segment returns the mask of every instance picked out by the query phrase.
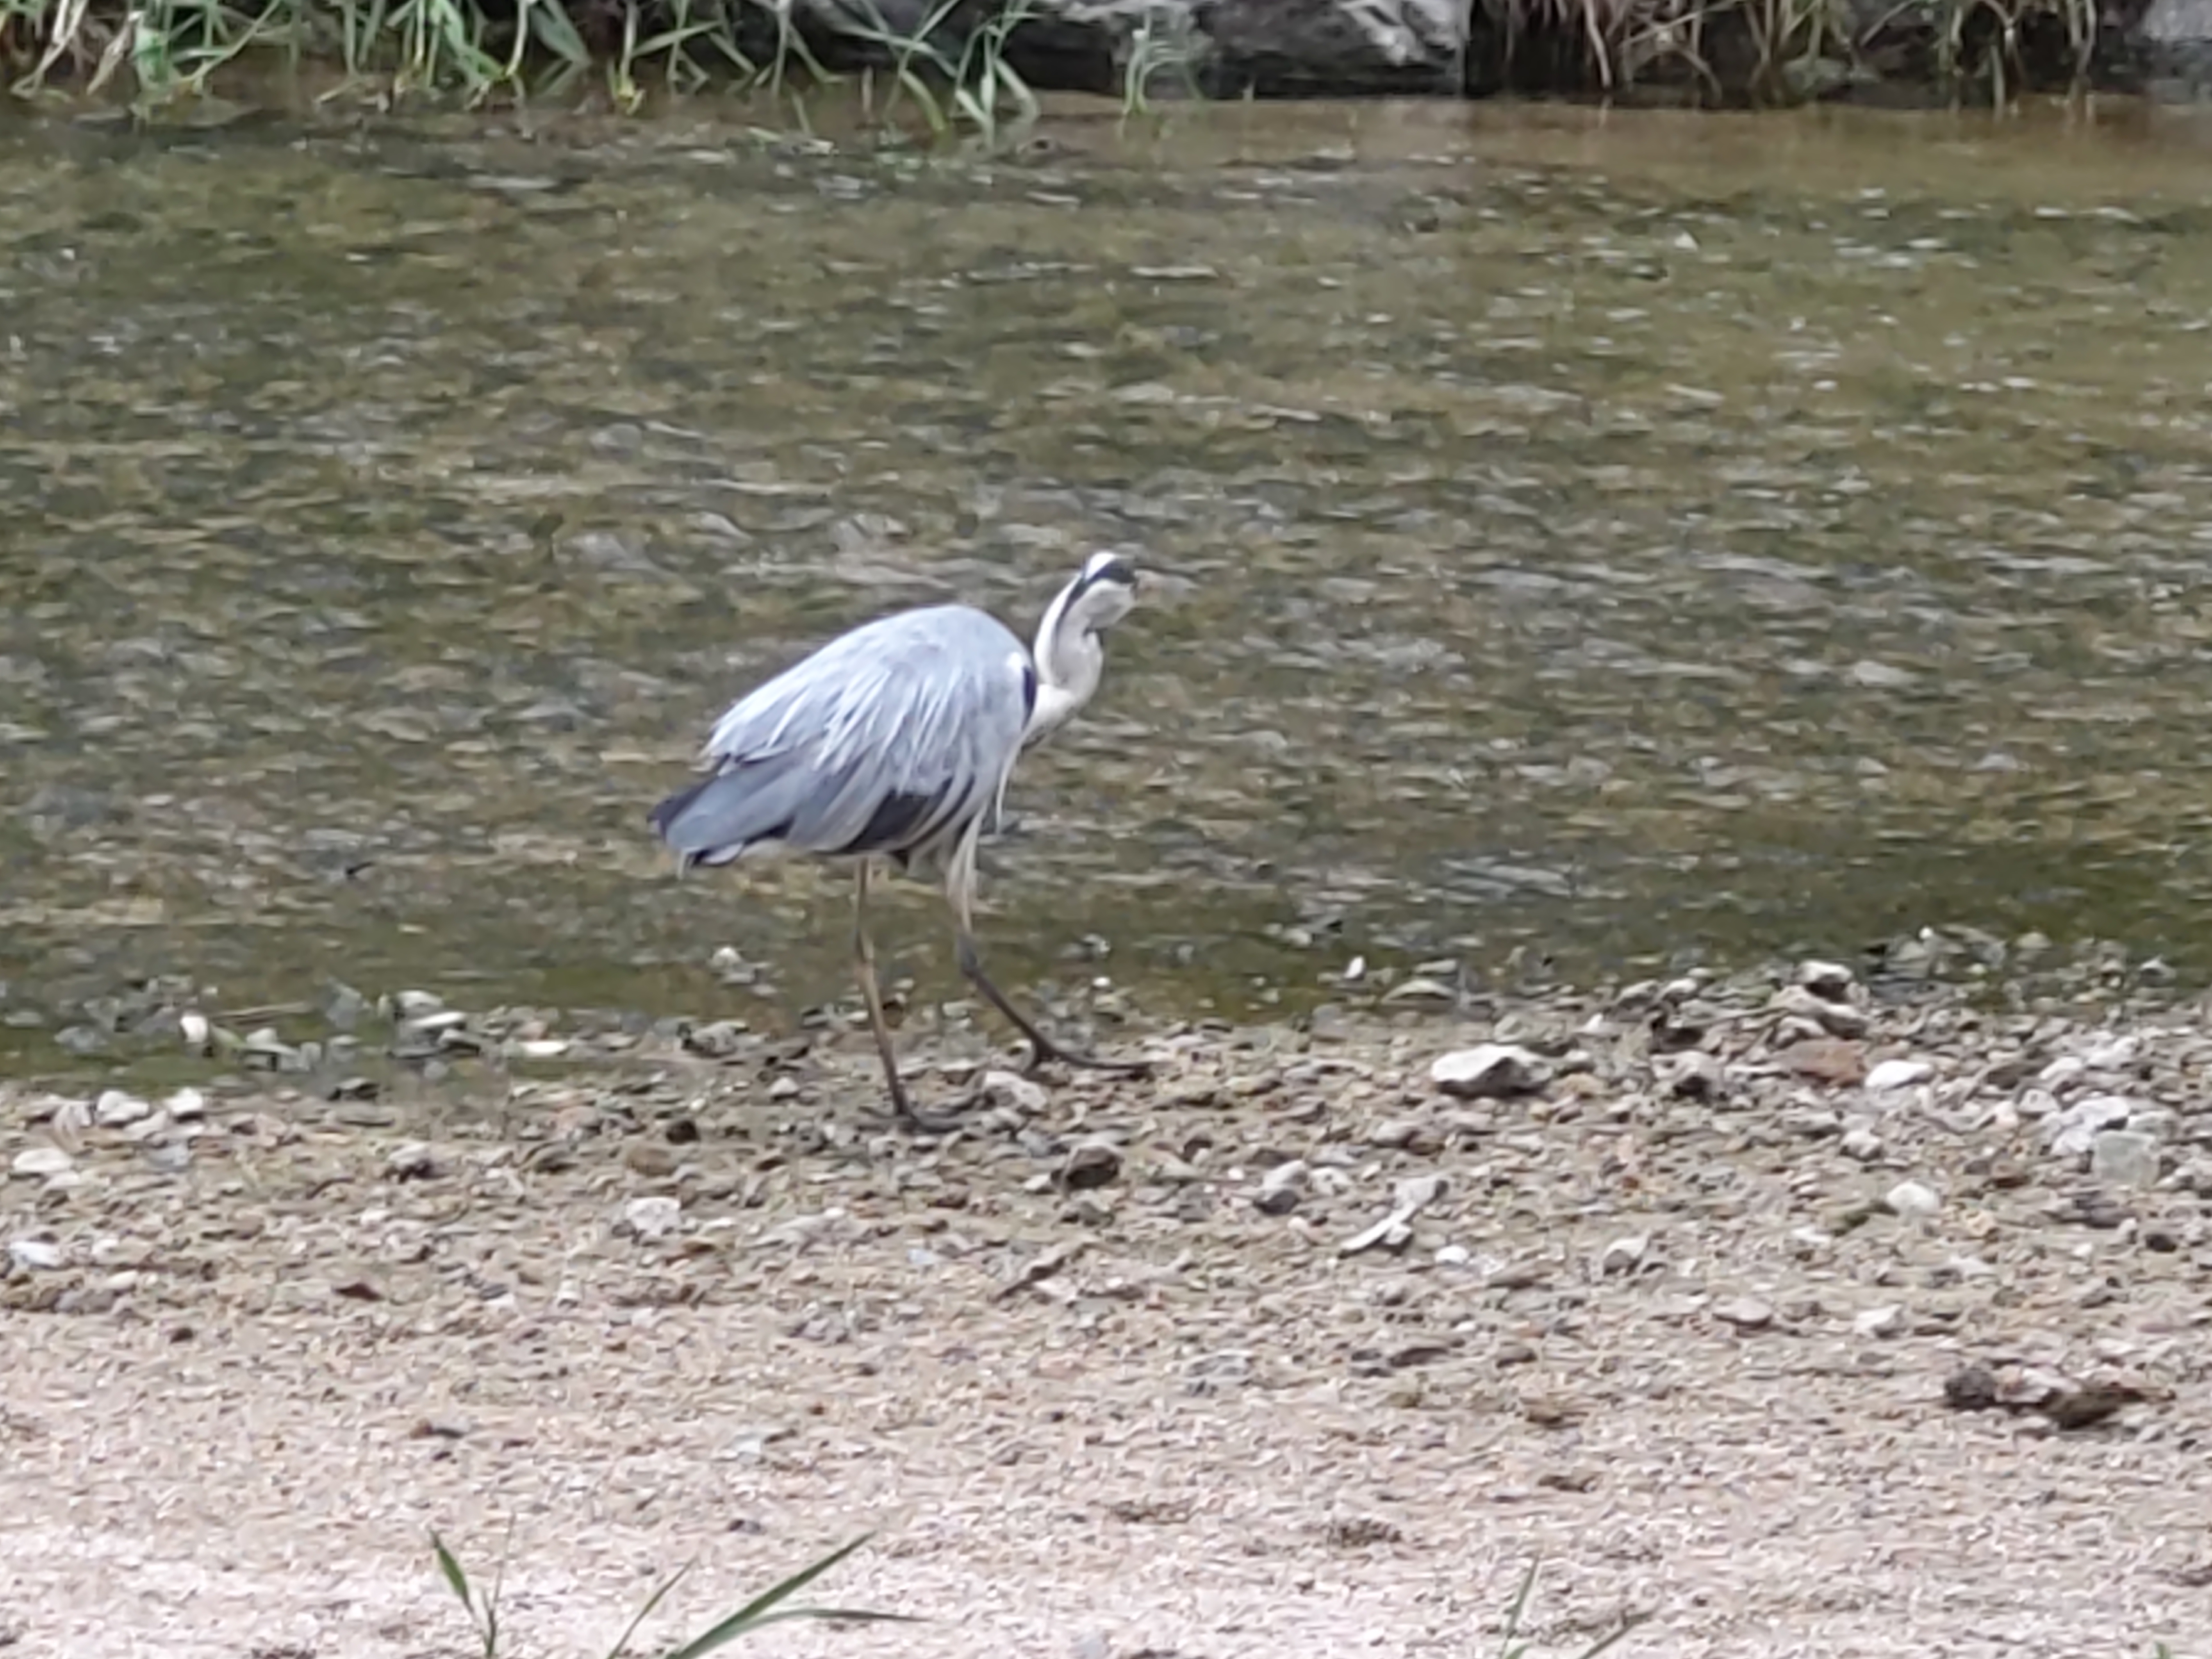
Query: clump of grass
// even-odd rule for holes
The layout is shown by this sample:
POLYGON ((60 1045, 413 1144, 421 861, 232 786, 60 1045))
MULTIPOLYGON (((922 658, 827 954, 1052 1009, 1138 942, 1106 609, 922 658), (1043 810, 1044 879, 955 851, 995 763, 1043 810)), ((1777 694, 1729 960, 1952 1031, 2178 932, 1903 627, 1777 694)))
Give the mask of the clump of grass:
MULTIPOLYGON (((392 94, 520 98, 599 76, 618 106, 635 108, 656 83, 674 94, 726 84, 792 97, 799 125, 806 126, 805 94, 857 71, 864 105, 885 122, 902 108, 919 114, 936 137, 966 129, 993 140, 1036 114, 1036 95, 1012 64, 1013 39, 1037 18, 1037 0, 932 0, 919 21, 890 22, 879 0, 0 0, 0 76, 26 96, 48 88, 131 86, 136 105, 152 107, 203 91, 214 71, 250 53, 327 63, 392 94)), ((1471 0, 1461 82, 1622 98, 1641 85, 1690 88, 1705 102, 1796 103, 1882 71, 2002 106, 2031 84, 2086 86, 2100 30, 2100 0, 1899 0, 1875 16, 1847 0, 1471 0)), ((1127 32, 1116 47, 1124 116, 1148 108, 1155 87, 1176 79, 1194 94, 1206 43, 1189 5, 1162 0, 1122 14, 1127 32)))
POLYGON ((1013 32, 1033 15, 1030 0, 1009 0, 972 32, 960 33, 957 46, 940 42, 956 13, 965 9, 964 0, 939 0, 918 28, 905 35, 890 27, 874 0, 848 0, 847 28, 853 39, 880 49, 890 60, 891 91, 879 111, 875 105, 872 76, 864 86, 864 104, 871 114, 888 118, 902 94, 920 109, 933 134, 942 137, 950 131, 957 115, 988 140, 997 137, 1003 127, 1034 119, 1038 106, 1034 94, 1006 59, 1006 45, 1013 32))
POLYGON ((1130 33, 1124 49, 1121 70, 1121 100, 1124 119, 1151 112, 1152 91, 1163 80, 1173 82, 1185 96, 1196 97, 1200 92, 1196 72, 1197 53, 1189 37, 1190 25, 1188 17, 1160 6, 1148 6, 1130 33))
MULTIPOLYGON (((792 1596, 857 1551, 871 1534, 864 1534, 767 1590, 698 1635, 663 1654, 660 1659, 699 1659, 740 1637, 793 1619, 876 1622, 917 1622, 908 1615, 878 1611, 782 1605, 792 1596)), ((439 1571, 466 1612, 480 1641, 482 1659, 499 1659, 502 1631, 498 1602, 505 1562, 488 1592, 473 1586, 456 1558, 434 1529, 429 1536, 439 1571)), ((606 1657, 624 1659, 637 1632, 690 1569, 688 1563, 663 1581, 635 1613, 606 1657)))
POLYGON ((1760 104, 1800 103, 1883 73, 1926 85, 1957 103, 1972 96, 2002 106, 2033 84, 2080 93, 2087 85, 2100 29, 2098 0, 1899 0, 1873 18, 1839 0, 1480 0, 1477 14, 1488 42, 1488 79, 1523 89, 1593 91, 1607 98, 1621 97, 1638 86, 1688 86, 1707 102, 1760 104))
POLYGON ((805 9, 786 0, 0 0, 0 76, 15 95, 129 86, 133 106, 145 111, 204 93, 216 72, 247 57, 324 63, 388 99, 428 94, 474 104, 563 91, 585 76, 604 76, 607 94, 619 107, 636 108, 655 83, 677 94, 720 86, 799 100, 841 81, 817 55, 821 38, 833 38, 848 56, 888 63, 894 88, 939 136, 963 126, 992 139, 1035 115, 1037 100, 1007 57, 1011 37, 1030 18, 1032 0, 996 0, 981 9, 969 0, 944 0, 909 33, 888 24, 875 0, 849 0, 834 29, 818 18, 810 40, 805 9))

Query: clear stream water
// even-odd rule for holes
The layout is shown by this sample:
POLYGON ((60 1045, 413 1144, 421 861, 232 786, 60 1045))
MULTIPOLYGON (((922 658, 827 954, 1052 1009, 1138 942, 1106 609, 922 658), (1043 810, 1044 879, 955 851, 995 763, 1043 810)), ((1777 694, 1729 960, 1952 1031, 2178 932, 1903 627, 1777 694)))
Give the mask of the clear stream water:
MULTIPOLYGON (((998 159, 770 143, 738 119, 313 130, 274 122, 168 134, 44 120, 0 126, 0 1053, 33 1064, 76 1003, 149 974, 192 974, 234 1005, 415 983, 485 1000, 710 1012, 732 1004, 705 964, 726 943, 765 969, 738 1012, 846 994, 846 885, 805 872, 675 882, 642 825, 728 698, 836 629, 890 608, 962 596, 1028 627, 1085 550, 1125 548, 1159 580, 1114 640, 1100 702, 1016 779, 1014 833, 987 850, 987 944, 1006 979, 1029 988, 1108 970, 1160 1012, 1315 999, 1351 957, 1393 968, 1447 954, 1489 972, 1522 946, 1576 975, 1851 944, 1927 921, 2118 939, 2212 973, 2212 798, 2202 756, 2212 676, 2212 132, 2185 114, 1727 117, 1381 105, 1199 109, 1131 130, 1079 105, 998 159)), ((912 888, 880 913, 885 956, 931 995, 957 991, 938 899, 912 888)))

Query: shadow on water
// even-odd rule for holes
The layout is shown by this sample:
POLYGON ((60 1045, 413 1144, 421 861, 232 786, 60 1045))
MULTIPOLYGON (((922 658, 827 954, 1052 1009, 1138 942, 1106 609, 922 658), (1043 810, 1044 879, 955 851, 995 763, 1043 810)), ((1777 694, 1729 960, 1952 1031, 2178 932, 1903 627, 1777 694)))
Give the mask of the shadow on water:
MULTIPOLYGON (((243 1004, 322 983, 470 985, 501 1000, 702 1012, 727 1004, 704 959, 733 943, 795 1004, 844 994, 845 886, 805 872, 675 883, 641 823, 728 697, 836 629, 888 608, 960 595, 1028 626, 1073 562, 1094 544, 1139 549, 1161 589, 1115 640, 1103 699, 1016 780, 1017 834, 987 852, 988 941, 1018 983, 1110 972, 1160 1011, 1311 1000, 1346 958, 1498 962, 1524 945, 1579 972, 1851 942, 1928 921, 2118 938, 2212 969, 2197 913, 2212 892, 2198 750, 2212 677, 2212 226, 2197 128, 1805 117, 1744 119, 1382 106, 1196 111, 1148 137, 1066 112, 1018 156, 985 161, 817 150, 692 121, 537 137, 493 129, 133 136, 44 124, 0 129, 0 749, 11 788, 0 823, 0 975, 19 1021, 143 974, 192 973, 243 1004)), ((941 910, 909 894, 884 942, 930 994, 953 988, 941 910)))

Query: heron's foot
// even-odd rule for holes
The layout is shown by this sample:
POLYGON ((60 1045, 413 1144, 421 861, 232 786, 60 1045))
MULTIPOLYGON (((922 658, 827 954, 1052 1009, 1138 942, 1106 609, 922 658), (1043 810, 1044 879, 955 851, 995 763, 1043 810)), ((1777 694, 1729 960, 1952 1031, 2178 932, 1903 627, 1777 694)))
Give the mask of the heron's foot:
POLYGON ((944 1135, 952 1133, 963 1127, 959 1115, 980 1103, 981 1091, 974 1089, 950 1103, 949 1111, 944 1115, 926 1114, 917 1109, 902 1084, 896 1084, 890 1091, 892 1111, 888 1115, 875 1111, 864 1114, 879 1122, 894 1123, 918 1134, 944 1135))
POLYGON ((1072 1068, 1091 1070, 1115 1075, 1142 1077, 1152 1074, 1155 1062, 1145 1060, 1115 1060, 1066 1048, 1034 1032, 1027 1034, 1031 1054, 1023 1071, 1023 1075, 1032 1075, 1046 1063, 1058 1063, 1072 1068))

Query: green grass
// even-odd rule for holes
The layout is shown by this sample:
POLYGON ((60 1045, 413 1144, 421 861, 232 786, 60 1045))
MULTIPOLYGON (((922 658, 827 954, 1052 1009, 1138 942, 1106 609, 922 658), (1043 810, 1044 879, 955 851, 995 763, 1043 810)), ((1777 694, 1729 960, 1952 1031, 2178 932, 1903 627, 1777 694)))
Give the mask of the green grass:
MULTIPOLYGON (((859 1550, 871 1534, 864 1534, 767 1590, 690 1640, 663 1652, 659 1659, 701 1659, 739 1637, 794 1619, 876 1622, 920 1622, 908 1615, 875 1611, 784 1605, 791 1597, 859 1550)), ((499 1606, 500 1576, 487 1590, 474 1585, 453 1553, 434 1529, 429 1537, 439 1574, 465 1611, 477 1638, 481 1659, 500 1659, 503 1631, 499 1606)), ((1521 1632, 1541 1564, 1533 1559, 1504 1613, 1499 1659, 1528 1659, 1533 1650, 1521 1632)), ((665 1579, 642 1604, 607 1655, 607 1659, 624 1659, 641 1626, 654 1613, 689 1569, 689 1563, 665 1579)), ((1647 1616, 1632 1614, 1580 1653, 1576 1659, 1600 1659, 1645 1620, 1647 1616)), ((2172 1659, 2161 1646, 2157 1659, 2172 1659)))
MULTIPOLYGON (((554 96, 597 86, 616 106, 635 110, 657 93, 680 96, 724 88, 770 93, 806 126, 806 99, 841 80, 855 84, 863 107, 880 124, 913 118, 939 137, 958 130, 992 138, 1021 129, 1036 112, 1036 96, 1012 64, 1011 44, 1034 19, 1038 0, 945 0, 910 33, 894 29, 872 0, 843 0, 835 35, 841 75, 816 58, 830 33, 806 34, 781 0, 0 0, 0 80, 22 98, 48 93, 125 94, 143 112, 202 94, 216 72, 242 59, 316 65, 382 99, 432 96, 469 103, 554 96)), ((1624 96, 1648 83, 1674 84, 1711 103, 1794 103, 1866 77, 1878 58, 1900 77, 2002 105, 2031 82, 2084 84, 2099 35, 2097 0, 1899 0, 1876 24, 1855 26, 1844 0, 1476 0, 1473 82, 1624 96)), ((1157 94, 1197 94, 1207 43, 1188 13, 1164 3, 1134 20, 1117 54, 1124 115, 1146 112, 1157 94)))
MULTIPOLYGON (((789 1598, 849 1557, 868 1540, 865 1534, 763 1592, 690 1640, 664 1652, 659 1659, 701 1659, 740 1637, 792 1620, 820 1620, 870 1622, 918 1622, 907 1615, 884 1612, 829 1607, 784 1606, 789 1598)), ((429 1534, 434 1559, 441 1577, 466 1612, 479 1643, 482 1659, 500 1659, 503 1629, 498 1601, 505 1563, 489 1589, 477 1588, 441 1538, 434 1531, 429 1534)), ((638 1610, 607 1655, 607 1659, 624 1659, 638 1631, 689 1571, 689 1563, 663 1581, 638 1610)))
MULTIPOLYGON (((655 93, 682 95, 722 88, 792 99, 799 125, 806 125, 804 100, 847 79, 823 68, 787 7, 760 0, 0 0, 0 78, 17 98, 122 93, 143 113, 209 93, 212 76, 234 64, 312 65, 336 71, 344 87, 387 100, 428 96, 472 105, 567 96, 596 81, 616 106, 635 111, 655 93)), ((844 38, 888 61, 891 100, 871 112, 886 124, 905 110, 940 136, 957 127, 995 139, 1033 118, 1037 100, 1006 58, 1006 40, 1028 18, 1028 0, 1014 0, 976 27, 951 27, 957 0, 947 0, 910 36, 892 30, 870 0, 857 0, 844 38)), ((872 101, 878 70, 859 76, 863 100, 872 101)))
POLYGON ((1477 0, 1496 42, 1497 78, 1514 82, 1516 64, 1568 62, 1566 78, 1588 81, 1602 94, 1620 97, 1642 82, 1687 86, 1711 104, 1793 105, 1880 77, 1872 65, 1881 61, 1893 78, 1945 93, 1953 101, 2005 105, 2030 86, 2085 89, 2100 33, 2097 0, 1896 0, 1868 24, 1865 9, 1842 0, 1477 0))

